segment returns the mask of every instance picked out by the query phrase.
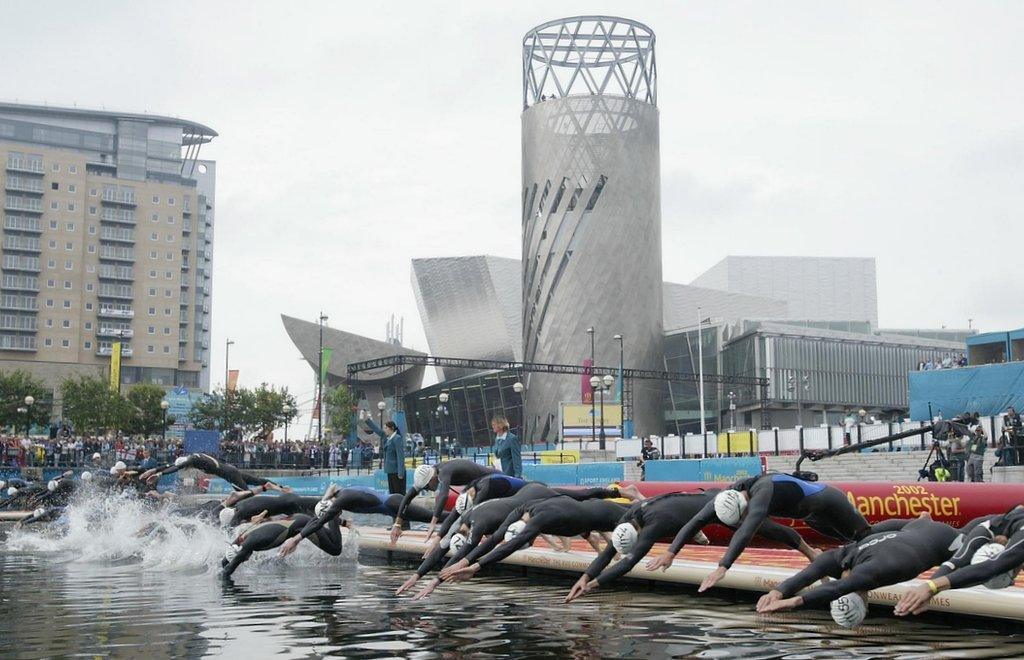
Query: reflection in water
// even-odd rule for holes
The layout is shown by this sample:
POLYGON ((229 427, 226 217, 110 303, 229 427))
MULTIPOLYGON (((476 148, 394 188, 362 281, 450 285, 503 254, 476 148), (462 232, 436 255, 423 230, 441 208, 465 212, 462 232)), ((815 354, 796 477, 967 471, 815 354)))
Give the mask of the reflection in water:
POLYGON ((137 556, 83 560, 72 553, 25 548, 21 549, 0 552, 0 618, 5 627, 0 656, 20 658, 77 654, 123 657, 194 657, 216 655, 243 657, 338 655, 352 657, 491 654, 521 656, 559 655, 586 658, 601 656, 747 658, 810 657, 1024 657, 1024 634, 1020 630, 966 629, 936 618, 908 622, 886 617, 873 618, 854 632, 833 625, 826 612, 800 612, 768 618, 754 615, 749 597, 734 601, 718 596, 696 596, 692 591, 650 590, 644 585, 597 591, 571 607, 560 604, 571 579, 496 573, 438 590, 429 600, 417 602, 391 595, 409 573, 409 565, 385 565, 379 556, 323 562, 315 559, 281 562, 268 558, 240 572, 234 584, 222 584, 211 572, 190 562, 153 568, 137 556))

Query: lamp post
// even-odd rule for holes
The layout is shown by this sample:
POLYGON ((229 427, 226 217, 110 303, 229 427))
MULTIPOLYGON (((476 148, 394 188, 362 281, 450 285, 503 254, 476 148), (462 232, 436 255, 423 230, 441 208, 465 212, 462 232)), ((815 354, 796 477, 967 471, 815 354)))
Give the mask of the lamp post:
POLYGON ((735 402, 736 398, 736 394, 732 391, 729 391, 727 395, 729 400, 730 422, 730 430, 735 430, 735 416, 736 406, 735 402))
POLYGON ((282 407, 282 412, 285 417, 285 425, 284 442, 287 443, 288 441, 288 426, 289 428, 291 414, 293 409, 287 402, 282 407))
POLYGON ((17 412, 21 415, 21 414, 25 415, 26 427, 26 438, 28 438, 28 409, 23 406, 17 408, 17 412))
POLYGON ((224 422, 225 430, 227 430, 228 422, 230 418, 230 409, 231 403, 229 389, 229 360, 230 348, 235 342, 229 339, 226 339, 225 346, 225 369, 224 392, 225 418, 224 422))
MULTIPOLYGON (((323 434, 322 433, 322 427, 323 411, 322 407, 323 367, 323 323, 329 319, 321 310, 318 318, 319 334, 319 338, 318 361, 316 369, 317 395, 316 399, 317 419, 317 442, 322 445, 323 434)), ((324 462, 324 466, 326 467, 327 460, 325 455, 324 462)))
POLYGON ((707 444, 706 431, 704 381, 703 348, 702 349, 703 321, 701 316, 702 308, 697 306, 698 322, 698 356, 699 388, 699 403, 700 425, 704 455, 706 458, 706 448, 707 444))
POLYGON ((614 377, 609 374, 607 374, 601 378, 600 399, 600 414, 601 418, 600 439, 600 449, 603 450, 606 448, 606 435, 605 424, 604 407, 605 391, 610 389, 614 382, 614 377))
POLYGON ((619 376, 619 385, 620 389, 618 393, 620 408, 620 439, 625 439, 624 393, 621 388, 624 388, 624 339, 622 334, 617 334, 613 336, 613 340, 618 341, 620 349, 620 356, 618 378, 619 376))
POLYGON ((386 403, 383 401, 379 401, 377 406, 379 413, 379 424, 382 430, 383 428, 383 415, 386 408, 386 403))
POLYGON ((35 402, 34 396, 28 395, 24 398, 25 409, 26 415, 26 439, 30 434, 30 430, 31 408, 35 402))
POLYGON ((512 387, 514 392, 521 395, 520 416, 521 433, 524 435, 523 440, 526 441, 526 430, 525 407, 525 397, 523 394, 525 390, 524 384, 517 380, 512 387))
MULTIPOLYGON (((599 444, 599 448, 603 450, 605 447, 605 441, 603 423, 603 386, 601 378, 596 375, 592 375, 589 382, 592 392, 592 401, 597 395, 599 389, 601 392, 601 416, 602 414, 601 424, 599 444)), ((592 413, 592 426, 595 421, 595 417, 592 413)), ((592 412, 594 408, 592 404, 592 412)), ((592 440, 595 438, 592 435, 592 440)))
MULTIPOLYGON (((438 408, 441 424, 442 437, 446 434, 446 423, 445 421, 449 413, 448 414, 447 404, 450 398, 449 392, 443 391, 437 396, 440 403, 438 408)), ((447 439, 450 443, 452 438, 449 437, 447 439)))
POLYGON ((167 413, 170 403, 165 399, 160 402, 160 406, 162 413, 162 440, 166 442, 167 415, 167 413))
MULTIPOLYGON (((594 382, 596 376, 592 375, 590 380, 591 386, 591 409, 590 414, 592 422, 592 429, 591 442, 595 439, 596 435, 595 418, 595 410, 593 398, 595 393, 594 391, 596 388, 594 382)), ((594 374, 595 362, 595 327, 589 327, 586 332, 589 334, 591 347, 591 373, 594 374)))

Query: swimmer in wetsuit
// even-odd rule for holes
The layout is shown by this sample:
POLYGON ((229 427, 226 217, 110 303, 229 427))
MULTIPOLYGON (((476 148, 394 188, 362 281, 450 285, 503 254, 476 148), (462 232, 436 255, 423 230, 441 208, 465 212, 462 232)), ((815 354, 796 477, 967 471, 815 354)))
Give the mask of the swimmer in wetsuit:
POLYGON ((868 535, 859 541, 821 553, 808 567, 783 582, 758 601, 757 612, 764 613, 785 610, 803 606, 819 606, 831 602, 833 618, 842 626, 851 627, 859 624, 867 614, 867 591, 911 579, 948 559, 959 545, 960 532, 947 524, 934 521, 925 514, 914 520, 899 520, 902 528, 868 535), (827 576, 835 579, 797 596, 798 591, 827 576))
MULTIPOLYGON (((633 504, 612 532, 612 540, 594 560, 570 591, 564 602, 568 603, 623 576, 633 569, 660 539, 673 537, 687 524, 703 510, 707 503, 713 500, 718 490, 695 494, 675 493, 662 495, 633 504), (609 568, 610 563, 617 553, 623 555, 621 559, 609 568)), ((817 553, 792 529, 769 520, 763 522, 756 533, 760 536, 800 551, 811 560, 817 553)), ((698 543, 707 544, 709 540, 698 531, 698 543)))
POLYGON ((897 615, 919 614, 927 610, 932 597, 942 591, 981 585, 994 589, 1009 587, 1024 566, 1024 505, 1017 505, 1007 513, 973 520, 965 526, 961 548, 923 583, 905 592, 894 610, 897 615))
POLYGON ((311 496, 301 496, 290 493, 284 493, 277 495, 253 495, 247 496, 251 491, 240 493, 238 501, 231 506, 227 506, 217 514, 226 527, 233 527, 250 520, 259 515, 273 516, 305 514, 310 516, 314 515, 316 505, 320 502, 320 498, 311 496))
POLYGON ((899 522, 887 521, 872 527, 839 489, 821 483, 805 481, 785 474, 767 474, 738 481, 720 493, 678 533, 667 551, 647 563, 647 570, 666 569, 695 533, 706 525, 717 522, 736 529, 728 547, 717 568, 700 585, 698 592, 703 592, 721 580, 769 516, 803 520, 810 527, 818 532, 844 542, 857 541, 871 533, 899 527, 899 522))
POLYGON ((246 490, 250 485, 263 486, 288 493, 290 489, 282 487, 270 480, 243 472, 234 466, 203 453, 195 453, 185 457, 178 457, 173 465, 148 470, 141 475, 140 479, 148 483, 154 483, 161 476, 174 473, 178 471, 190 468, 222 478, 238 490, 246 490))
MULTIPOLYGON (((339 518, 343 511, 361 514, 379 514, 394 518, 403 498, 401 494, 384 495, 375 489, 364 487, 346 487, 336 491, 329 488, 317 509, 316 515, 301 531, 298 535, 288 540, 281 548, 278 556, 283 557, 293 552, 301 541, 318 532, 324 525, 339 518)), ((415 504, 410 504, 405 511, 406 519, 418 522, 430 522, 433 512, 415 504)), ((345 525, 355 532, 355 526, 349 521, 345 525)))
POLYGON ((392 544, 396 543, 402 532, 402 524, 405 520, 405 510, 422 491, 427 490, 436 492, 434 509, 428 530, 428 537, 432 534, 443 513, 452 486, 465 486, 485 475, 499 473, 495 469, 467 459, 454 459, 435 465, 421 465, 414 471, 414 483, 402 500, 392 528, 390 540, 392 544))
POLYGON ((459 563, 445 569, 440 576, 443 580, 461 581, 470 579, 485 566, 501 561, 520 549, 528 546, 541 534, 567 537, 580 536, 589 542, 598 551, 602 550, 594 537, 612 531, 627 509, 624 504, 602 499, 587 500, 582 502, 567 496, 559 496, 521 505, 510 513, 489 540, 499 541, 493 550, 486 551, 492 544, 482 544, 461 561, 469 564, 459 568, 459 563))
MULTIPOLYGON (((300 514, 290 519, 273 520, 256 524, 239 535, 222 560, 221 578, 228 579, 240 565, 250 558, 254 552, 270 550, 279 546, 288 539, 298 534, 312 520, 310 516, 300 514)), ((339 556, 342 551, 342 539, 337 519, 333 520, 309 538, 319 549, 332 556, 339 556)))

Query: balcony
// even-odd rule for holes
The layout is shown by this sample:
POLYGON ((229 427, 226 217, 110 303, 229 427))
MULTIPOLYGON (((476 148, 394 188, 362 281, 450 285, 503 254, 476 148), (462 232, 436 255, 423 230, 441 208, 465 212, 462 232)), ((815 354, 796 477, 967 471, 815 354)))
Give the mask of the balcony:
POLYGON ((130 243, 134 243, 134 232, 129 229, 119 229, 108 227, 102 227, 101 229, 100 238, 103 240, 130 243))
POLYGON ((33 174, 44 174, 43 164, 41 160, 31 160, 8 157, 6 167, 8 171, 33 174))
POLYGON ((99 161, 87 160, 86 163, 87 171, 89 167, 90 168, 96 168, 102 170, 112 170, 116 171, 116 163, 109 161, 99 161))
POLYGON ((6 295, 0 295, 0 309, 10 311, 29 311, 31 312, 38 311, 38 305, 36 297, 28 296, 4 294, 6 295))
POLYGON ((101 325, 95 334, 99 336, 119 338, 131 338, 135 335, 131 328, 127 328, 112 326, 103 326, 101 325))
MULTIPOLYGON (((98 345, 96 353, 97 356, 106 357, 112 356, 113 352, 113 347, 110 345, 98 345)), ((133 349, 130 347, 122 345, 121 350, 121 357, 131 357, 133 354, 133 349)))
POLYGON ((17 335, 0 335, 0 350, 5 351, 36 351, 36 338, 33 336, 17 335))
POLYGON ((41 253, 41 240, 37 237, 26 237, 9 235, 5 235, 2 243, 4 251, 17 251, 41 253))
POLYGON ((35 217, 5 216, 4 221, 4 229, 10 230, 42 233, 39 219, 35 217))
POLYGON ((109 208, 104 208, 101 217, 101 222, 126 224, 134 226, 136 222, 134 211, 129 209, 109 208))
POLYGON ((25 291, 32 292, 39 292, 38 278, 29 276, 12 275, 4 274, 2 282, 2 286, 3 290, 25 291))
POLYGON ((110 279, 128 281, 134 281, 134 269, 129 266, 116 266, 108 264, 101 264, 99 270, 98 275, 99 279, 110 279))
POLYGON ((30 332, 35 332, 37 329, 37 320, 35 316, 0 315, 0 330, 30 332))
POLYGON ((13 176, 8 176, 5 185, 6 190, 34 194, 42 195, 44 192, 41 179, 31 178, 25 178, 13 176))
POLYGON ((102 202, 105 203, 122 205, 134 207, 137 205, 134 193, 121 192, 117 192, 109 190, 105 190, 102 196, 102 202))
POLYGON ((125 285, 113 285, 101 284, 97 293, 98 297, 107 298, 115 298, 132 300, 134 297, 133 287, 125 285))
POLYGON ((40 273, 40 259, 37 257, 14 255, 3 255, 2 264, 2 268, 6 270, 14 270, 40 273))
POLYGON ((28 212, 35 213, 43 213, 43 208, 41 200, 35 198, 31 198, 8 195, 7 194, 5 204, 5 210, 28 212))
POLYGON ((100 259, 125 261, 130 262, 134 262, 134 250, 130 247, 120 247, 105 245, 100 245, 100 259))
POLYGON ((134 313, 133 309, 106 305, 101 305, 98 314, 99 317, 119 318, 126 318, 130 319, 134 317, 134 313))

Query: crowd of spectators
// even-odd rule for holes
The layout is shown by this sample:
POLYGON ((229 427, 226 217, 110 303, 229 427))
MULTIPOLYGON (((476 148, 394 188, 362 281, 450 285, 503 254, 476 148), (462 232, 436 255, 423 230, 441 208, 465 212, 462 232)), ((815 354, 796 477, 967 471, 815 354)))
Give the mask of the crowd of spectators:
POLYGON ((0 436, 0 465, 23 467, 86 467, 94 464, 93 455, 99 453, 105 464, 119 461, 148 468, 171 462, 181 454, 180 441, 173 439, 122 436, 95 438, 88 435, 76 437, 68 436, 53 438, 55 439, 31 437, 0 436))
POLYGON ((938 370, 964 367, 968 366, 968 360, 966 354, 962 353, 947 353, 940 359, 931 359, 918 363, 918 371, 938 370))

